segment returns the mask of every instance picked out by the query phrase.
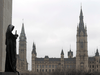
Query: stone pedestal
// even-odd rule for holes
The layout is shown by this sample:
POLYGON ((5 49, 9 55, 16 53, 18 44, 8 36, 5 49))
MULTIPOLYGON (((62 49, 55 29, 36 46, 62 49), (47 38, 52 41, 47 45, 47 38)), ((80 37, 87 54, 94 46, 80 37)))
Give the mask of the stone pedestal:
POLYGON ((17 73, 11 72, 0 72, 0 75, 19 75, 17 73))
POLYGON ((4 72, 5 68, 5 64, 6 50, 5 39, 6 29, 7 31, 7 26, 12 23, 12 0, 0 0, 0 72, 4 72))

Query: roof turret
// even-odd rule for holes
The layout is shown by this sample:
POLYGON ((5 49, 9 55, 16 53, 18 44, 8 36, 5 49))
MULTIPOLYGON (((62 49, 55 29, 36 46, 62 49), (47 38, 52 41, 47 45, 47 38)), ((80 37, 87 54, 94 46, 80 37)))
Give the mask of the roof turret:
POLYGON ((35 53, 33 54, 37 55, 36 51, 36 47, 33 41, 33 45, 32 54, 35 53))
POLYGON ((62 48, 61 55, 64 55, 63 49, 62 48))
POLYGON ((95 56, 99 56, 99 53, 97 48, 95 55, 95 56))
MULTIPOLYGON (((25 40, 26 38, 24 27, 24 23, 22 23, 22 27, 20 35, 20 40, 22 36, 23 37, 24 37, 25 40)), ((23 39, 22 38, 22 40, 23 40, 23 39)))

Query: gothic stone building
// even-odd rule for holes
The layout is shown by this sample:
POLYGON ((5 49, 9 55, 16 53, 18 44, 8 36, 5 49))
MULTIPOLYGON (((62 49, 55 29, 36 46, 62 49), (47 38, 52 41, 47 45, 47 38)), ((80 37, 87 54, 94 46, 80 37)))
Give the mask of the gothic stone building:
MULTIPOLYGON (((49 58, 49 56, 45 56, 44 58, 37 58, 36 47, 34 43, 33 42, 32 58, 32 71, 33 73, 46 72, 52 72, 56 70, 57 69, 64 70, 71 69, 85 71, 91 71, 89 72, 99 71, 100 73, 100 61, 98 49, 96 51, 95 56, 91 57, 88 57, 88 47, 87 43, 88 45, 87 34, 87 29, 85 25, 84 27, 83 16, 82 8, 81 8, 80 12, 79 21, 80 19, 79 24, 77 27, 77 31, 76 40, 77 38, 76 45, 76 57, 73 57, 73 52, 70 50, 68 53, 68 58, 64 58, 64 55, 63 48, 60 55, 62 57, 58 58, 49 58)), ((24 27, 22 27, 22 29, 19 42, 19 50, 18 61, 18 65, 16 65, 20 68, 18 69, 26 70, 27 68, 27 64, 28 66, 26 59, 26 38, 24 30, 24 27)))

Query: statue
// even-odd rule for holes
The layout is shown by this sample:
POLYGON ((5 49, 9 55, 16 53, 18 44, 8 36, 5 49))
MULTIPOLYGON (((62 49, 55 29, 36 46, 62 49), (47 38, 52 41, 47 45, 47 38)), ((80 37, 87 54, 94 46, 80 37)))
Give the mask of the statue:
POLYGON ((6 43, 5 41, 6 47, 6 55, 5 68, 5 72, 16 72, 14 73, 18 72, 19 75, 19 73, 20 72, 16 71, 16 40, 18 36, 17 32, 17 30, 15 34, 16 35, 12 34, 12 32, 14 28, 14 26, 10 24, 10 26, 9 24, 6 32, 6 43))

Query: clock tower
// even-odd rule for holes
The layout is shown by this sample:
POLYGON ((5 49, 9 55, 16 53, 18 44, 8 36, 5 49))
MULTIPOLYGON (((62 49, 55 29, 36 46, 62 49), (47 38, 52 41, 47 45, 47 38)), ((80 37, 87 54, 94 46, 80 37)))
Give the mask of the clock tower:
POLYGON ((19 56, 21 61, 20 62, 20 66, 21 64, 20 69, 23 70, 27 70, 27 65, 26 52, 26 45, 27 47, 26 42, 26 37, 24 29, 24 23, 22 23, 22 27, 19 39, 19 56))
POLYGON ((79 26, 77 26, 77 33, 76 38, 77 36, 76 46, 77 50, 76 51, 76 69, 79 70, 84 71, 88 71, 88 51, 87 46, 88 48, 87 43, 88 43, 87 38, 87 30, 86 26, 84 27, 83 17, 82 6, 81 9, 79 18, 80 22, 79 20, 79 26))

